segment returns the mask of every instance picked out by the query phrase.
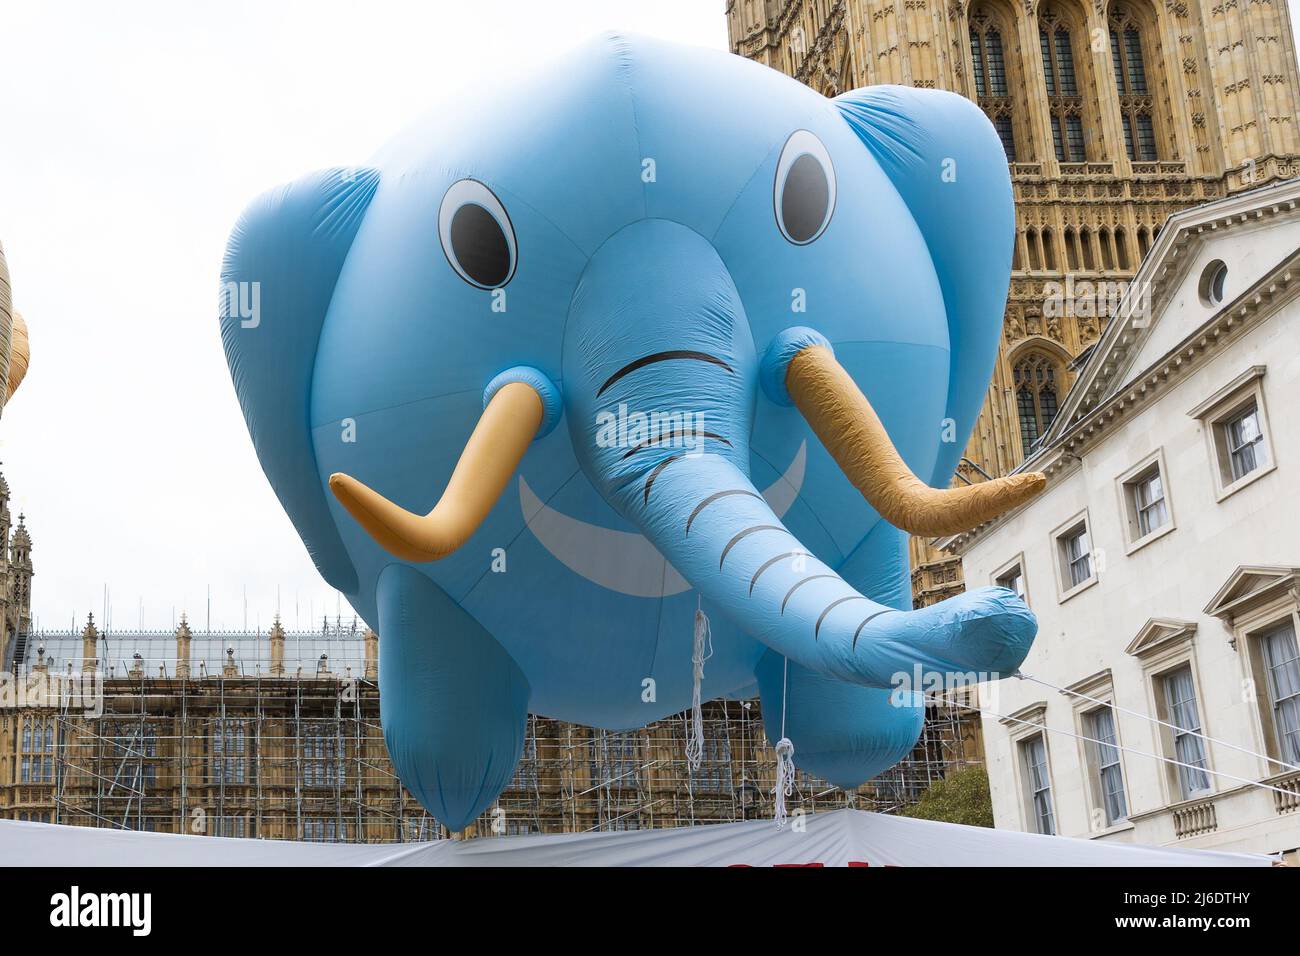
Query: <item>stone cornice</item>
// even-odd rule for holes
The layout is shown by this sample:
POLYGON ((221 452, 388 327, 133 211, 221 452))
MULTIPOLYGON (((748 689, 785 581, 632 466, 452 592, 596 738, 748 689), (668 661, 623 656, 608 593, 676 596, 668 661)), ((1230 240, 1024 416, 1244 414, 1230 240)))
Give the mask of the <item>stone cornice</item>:
MULTIPOLYGON (((1112 426, 1127 419, 1184 378, 1208 356, 1214 354, 1272 312, 1272 307, 1296 293, 1300 286, 1300 250, 1296 250, 1244 293, 1150 366, 1134 376, 1120 389, 1058 434, 1051 443, 1027 459, 1013 473, 1040 471, 1046 475, 1049 485, 1073 469, 1084 453, 1109 434, 1112 426)), ((1031 502, 966 532, 935 540, 934 545, 942 550, 961 553, 977 538, 1033 504, 1031 502)))
POLYGON ((1247 224, 1253 225, 1281 215, 1295 215, 1300 197, 1300 179, 1279 185, 1245 193, 1184 210, 1171 216, 1133 280, 1116 313, 1066 400, 1047 436, 1048 443, 1071 426, 1075 419, 1104 398, 1155 324, 1149 320, 1167 304, 1167 296, 1181 278, 1194 252, 1209 234, 1247 224))

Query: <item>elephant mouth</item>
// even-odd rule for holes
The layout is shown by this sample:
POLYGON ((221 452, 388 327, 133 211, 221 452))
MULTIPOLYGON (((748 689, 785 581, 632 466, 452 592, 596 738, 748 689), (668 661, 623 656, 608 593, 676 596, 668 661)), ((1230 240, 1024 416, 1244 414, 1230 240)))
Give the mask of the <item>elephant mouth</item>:
MULTIPOLYGON (((1041 474, 1014 475, 956 489, 933 489, 915 476, 903 461, 874 409, 828 346, 817 344, 803 347, 787 362, 783 376, 791 400, 845 475, 885 520, 911 534, 933 536, 965 531, 1034 497, 1046 484, 1041 474)), ((330 490, 379 545, 398 558, 422 562, 436 560, 454 552, 476 531, 501 496, 547 416, 547 400, 535 384, 545 377, 531 369, 529 380, 512 380, 492 394, 458 461, 441 499, 427 515, 414 515, 352 477, 336 473, 329 478, 330 490)), ((683 358, 710 361, 732 371, 723 361, 704 353, 673 351, 644 356, 621 369, 601 388, 602 392, 621 377, 654 362, 683 358)), ((642 505, 648 506, 655 483, 669 467, 687 456, 673 453, 653 466, 645 480, 642 505)))
MULTIPOLYGON (((579 576, 603 588, 633 597, 662 598, 685 592, 693 587, 643 534, 636 532, 620 531, 588 523, 552 508, 538 497, 522 474, 519 479, 519 499, 527 526, 546 551, 579 576)), ((803 442, 785 471, 761 493, 774 514, 783 517, 800 494, 806 472, 807 444, 803 442)))

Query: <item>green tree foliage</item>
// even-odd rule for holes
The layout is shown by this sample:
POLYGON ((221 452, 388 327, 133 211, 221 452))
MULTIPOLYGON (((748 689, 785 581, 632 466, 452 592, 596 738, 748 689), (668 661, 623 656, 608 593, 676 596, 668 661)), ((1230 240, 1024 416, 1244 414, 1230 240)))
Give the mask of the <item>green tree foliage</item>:
POLYGON ((916 805, 902 812, 904 816, 960 824, 993 828, 994 824, 988 778, 983 766, 970 766, 949 774, 946 778, 930 786, 916 805))

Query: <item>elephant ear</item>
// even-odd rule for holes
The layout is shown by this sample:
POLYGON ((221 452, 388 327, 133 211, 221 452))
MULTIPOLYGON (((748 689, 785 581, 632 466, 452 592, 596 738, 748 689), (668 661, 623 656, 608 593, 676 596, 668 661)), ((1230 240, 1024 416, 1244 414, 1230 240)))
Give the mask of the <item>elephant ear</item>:
POLYGON ((984 400, 996 360, 1008 289, 1014 238, 1014 205, 1006 154, 991 123, 979 107, 962 96, 943 91, 883 85, 849 91, 832 100, 848 124, 879 163, 911 211, 928 246, 941 287, 949 324, 950 358, 947 415, 955 424, 955 441, 943 441, 930 484, 944 487, 950 482, 984 400))
POLYGON ((235 389, 262 469, 322 575, 331 586, 349 595, 357 591, 357 575, 329 510, 311 442, 309 415, 313 373, 320 334, 340 271, 380 179, 377 170, 352 168, 323 170, 262 195, 241 215, 228 242, 221 275, 221 336, 235 389))

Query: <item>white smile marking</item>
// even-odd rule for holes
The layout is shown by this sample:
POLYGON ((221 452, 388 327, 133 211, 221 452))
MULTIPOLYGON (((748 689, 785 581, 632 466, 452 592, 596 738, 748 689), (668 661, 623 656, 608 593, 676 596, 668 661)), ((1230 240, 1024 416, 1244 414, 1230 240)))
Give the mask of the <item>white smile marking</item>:
MULTIPOLYGON (((605 528, 562 514, 538 498, 521 474, 519 481, 520 503, 529 529, 548 552, 575 573, 602 587, 631 596, 653 598, 667 597, 689 590, 692 586, 666 560, 649 540, 639 533, 605 528)), ((762 493, 776 517, 782 518, 797 498, 805 475, 806 441, 801 446, 785 472, 762 493)))

